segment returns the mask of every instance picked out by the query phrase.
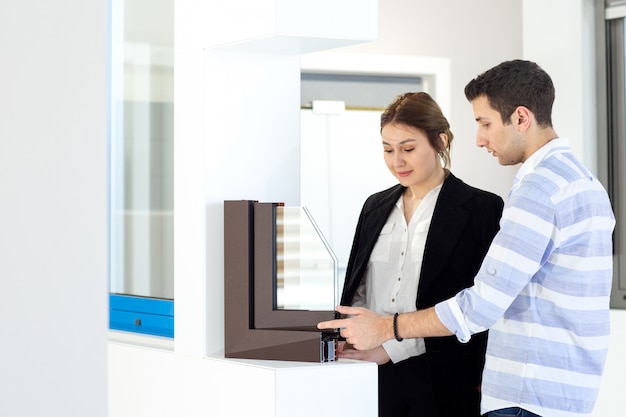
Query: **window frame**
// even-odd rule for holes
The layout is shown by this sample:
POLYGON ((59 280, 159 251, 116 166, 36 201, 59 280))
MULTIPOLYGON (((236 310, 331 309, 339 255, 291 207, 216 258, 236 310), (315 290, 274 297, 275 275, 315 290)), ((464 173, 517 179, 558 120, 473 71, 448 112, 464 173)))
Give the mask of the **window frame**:
POLYGON ((118 294, 109 294, 109 328, 112 330, 117 330, 169 338, 174 338, 174 300, 118 294))
POLYGON ((626 225, 618 219, 626 219, 626 195, 623 191, 626 186, 626 168, 623 163, 626 159, 626 125, 623 119, 626 112, 626 39, 626 2, 598 1, 597 42, 600 54, 604 54, 598 61, 598 158, 599 176, 607 189, 617 221, 613 237, 613 279, 610 298, 610 307, 616 309, 626 309, 626 256, 623 252, 624 242, 626 238, 626 225))
POLYGON ((226 358, 265 359, 274 360, 316 362, 334 361, 336 357, 336 333, 318 330, 315 325, 319 322, 335 318, 335 311, 280 310, 273 308, 275 300, 275 263, 276 255, 275 208, 278 203, 262 203, 250 200, 224 201, 224 319, 225 337, 224 350, 226 358))

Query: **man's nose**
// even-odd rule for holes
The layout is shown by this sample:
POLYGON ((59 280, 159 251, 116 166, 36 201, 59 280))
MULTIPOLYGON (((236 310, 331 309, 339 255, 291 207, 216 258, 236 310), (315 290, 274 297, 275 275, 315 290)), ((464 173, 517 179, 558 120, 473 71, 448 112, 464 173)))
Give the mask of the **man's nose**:
POLYGON ((477 132, 476 139, 476 145, 479 147, 483 147, 487 146, 488 142, 488 141, 484 135, 480 135, 482 134, 479 132, 477 132))

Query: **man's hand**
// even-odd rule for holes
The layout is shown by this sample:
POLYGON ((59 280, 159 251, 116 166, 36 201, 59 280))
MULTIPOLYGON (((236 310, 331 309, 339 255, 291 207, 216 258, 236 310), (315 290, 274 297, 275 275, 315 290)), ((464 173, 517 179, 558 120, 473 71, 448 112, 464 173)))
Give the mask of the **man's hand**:
MULTIPOLYGON (((357 307, 338 306, 335 310, 349 318, 321 322, 316 326, 320 329, 340 329, 340 333, 356 350, 368 350, 380 346, 385 341, 394 339, 393 316, 381 316, 365 308, 357 307)), ((402 314, 398 316, 397 324, 399 337, 408 338, 448 336, 454 334, 439 320, 434 306, 426 309, 402 314)))
POLYGON ((384 342, 394 338, 393 331, 393 316, 381 316, 367 309, 360 307, 353 307, 339 306, 335 309, 343 315, 350 316, 349 318, 328 321, 318 323, 317 327, 320 329, 340 329, 340 335, 345 338, 347 343, 352 345, 356 350, 368 350, 380 346, 384 342))

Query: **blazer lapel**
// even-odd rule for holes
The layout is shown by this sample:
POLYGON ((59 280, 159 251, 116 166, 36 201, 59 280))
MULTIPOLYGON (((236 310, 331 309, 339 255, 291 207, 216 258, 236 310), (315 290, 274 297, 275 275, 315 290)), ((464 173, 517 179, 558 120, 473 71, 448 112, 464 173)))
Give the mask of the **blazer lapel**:
POLYGON ((469 217, 469 212, 461 206, 471 195, 460 180, 450 174, 443 185, 434 211, 425 246, 421 271, 418 293, 428 287, 436 278, 448 262, 469 217))
POLYGON ((405 189, 399 184, 378 194, 367 201, 357 227, 355 238, 348 263, 346 273, 346 277, 341 299, 341 304, 350 304, 359 284, 365 272, 370 256, 382 229, 388 217, 396 202, 405 189))

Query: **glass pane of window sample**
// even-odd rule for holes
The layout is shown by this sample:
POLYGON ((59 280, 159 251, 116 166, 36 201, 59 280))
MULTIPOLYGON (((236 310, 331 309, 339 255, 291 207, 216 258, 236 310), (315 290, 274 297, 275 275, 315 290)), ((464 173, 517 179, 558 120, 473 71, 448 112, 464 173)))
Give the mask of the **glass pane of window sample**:
POLYGON ((276 308, 292 310, 333 310, 336 302, 337 261, 335 256, 310 214, 305 207, 291 207, 277 206, 276 212, 276 308))
POLYGON ((148 1, 144 0, 112 0, 111 57, 111 118, 110 249, 111 258, 110 273, 110 293, 169 299, 174 298, 173 250, 173 0, 148 1))

